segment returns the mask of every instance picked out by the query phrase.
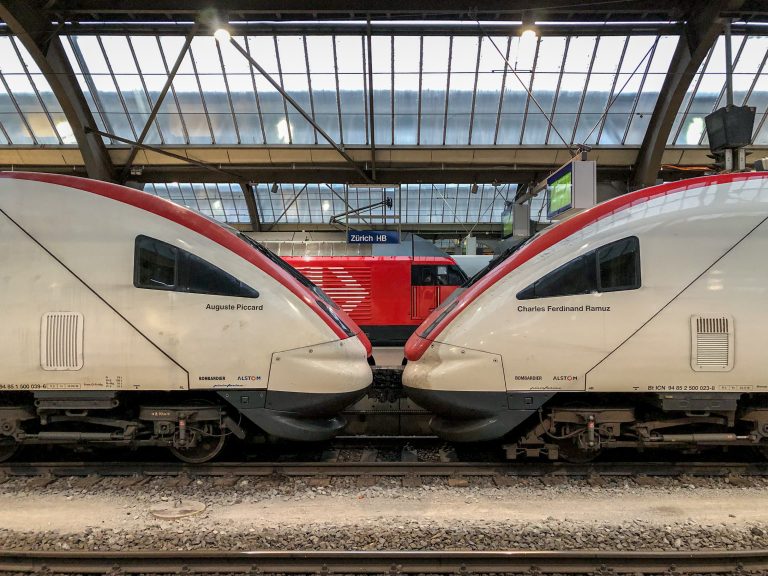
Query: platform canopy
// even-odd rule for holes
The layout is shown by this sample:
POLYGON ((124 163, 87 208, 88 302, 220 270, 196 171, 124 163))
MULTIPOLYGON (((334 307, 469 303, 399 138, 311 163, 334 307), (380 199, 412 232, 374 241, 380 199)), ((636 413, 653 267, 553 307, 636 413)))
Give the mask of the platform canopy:
POLYGON ((768 156, 768 5, 759 1, 620 0, 570 5, 556 1, 416 2, 329 2, 221 0, 217 3, 174 0, 0 0, 0 168, 53 171, 129 183, 242 227, 327 226, 331 216, 374 200, 345 196, 346 184, 400 184, 402 225, 429 227, 493 226, 518 190, 560 165, 586 145, 597 162, 599 181, 626 189, 701 173, 711 167, 703 117, 726 103, 726 24, 730 24, 734 104, 755 106, 756 117, 749 158, 768 156), (219 27, 227 30, 232 40, 212 36, 219 27))

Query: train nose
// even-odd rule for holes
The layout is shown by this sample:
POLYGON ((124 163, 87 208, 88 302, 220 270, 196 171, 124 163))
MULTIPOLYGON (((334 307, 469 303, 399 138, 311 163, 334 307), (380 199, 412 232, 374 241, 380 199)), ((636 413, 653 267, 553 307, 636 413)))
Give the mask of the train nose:
POLYGON ((519 422, 520 411, 510 409, 507 393, 502 359, 500 355, 466 348, 433 342, 419 359, 406 364, 403 376, 403 385, 405 392, 413 401, 434 414, 429 426, 440 436, 449 440, 473 442, 496 439, 507 433, 519 422))
POLYGON ((312 441, 327 440, 342 430, 346 423, 338 414, 346 407, 363 397, 371 384, 373 376, 367 360, 368 353, 365 344, 356 337, 273 353, 267 389, 259 405, 237 406, 240 411, 270 435, 291 440, 312 441))

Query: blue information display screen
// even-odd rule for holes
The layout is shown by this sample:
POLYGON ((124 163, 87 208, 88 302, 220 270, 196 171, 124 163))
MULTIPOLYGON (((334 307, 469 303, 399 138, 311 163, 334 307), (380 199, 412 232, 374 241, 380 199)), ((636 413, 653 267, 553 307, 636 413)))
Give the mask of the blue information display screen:
POLYGON ((347 233, 347 242, 351 244, 400 244, 400 239, 398 231, 379 231, 371 230, 361 231, 349 230, 347 233))

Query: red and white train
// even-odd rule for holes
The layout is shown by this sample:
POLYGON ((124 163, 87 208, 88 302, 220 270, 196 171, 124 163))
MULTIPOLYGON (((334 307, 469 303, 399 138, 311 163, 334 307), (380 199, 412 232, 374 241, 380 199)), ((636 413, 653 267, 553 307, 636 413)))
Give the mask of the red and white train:
POLYGON ((317 440, 331 437, 345 426, 338 412, 364 395, 373 377, 368 361, 371 345, 352 319, 319 289, 262 246, 230 228, 170 202, 130 188, 73 177, 25 173, 1 173, 0 184, 0 457, 10 456, 19 444, 90 443, 131 446, 152 445, 168 446, 181 460, 203 462, 219 453, 229 433, 242 438, 255 432, 292 440, 317 440))
POLYGON ((559 223, 540 233, 426 319, 406 345, 405 391, 414 401, 435 413, 431 425, 437 433, 451 440, 473 441, 509 438, 508 456, 545 454, 552 458, 590 458, 606 447, 687 447, 747 445, 765 449, 768 439, 768 355, 765 350, 768 303, 768 268, 762 264, 768 249, 768 173, 740 173, 697 178, 656 186, 617 197, 559 223))

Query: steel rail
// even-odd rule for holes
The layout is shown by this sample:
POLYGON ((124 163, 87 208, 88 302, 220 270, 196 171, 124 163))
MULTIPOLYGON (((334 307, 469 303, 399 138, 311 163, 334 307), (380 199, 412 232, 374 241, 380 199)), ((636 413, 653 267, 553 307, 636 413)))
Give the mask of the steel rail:
POLYGON ((328 574, 335 573, 380 574, 456 574, 525 572, 535 574, 642 574, 651 573, 697 574, 730 573, 736 569, 743 573, 764 573, 768 568, 768 550, 704 550, 679 552, 637 551, 633 552, 601 551, 369 551, 263 551, 241 552, 197 551, 152 552, 106 552, 72 551, 68 552, 0 551, 0 571, 90 574, 237 573, 328 574))
POLYGON ((223 462, 194 465, 177 462, 8 462, 0 465, 0 478, 39 476, 72 477, 93 475, 108 476, 132 476, 136 475, 155 476, 267 476, 275 474, 296 477, 327 476, 374 476, 389 477, 422 476, 449 477, 454 476, 473 477, 487 477, 502 476, 510 478, 541 477, 586 478, 595 476, 618 477, 654 476, 659 477, 725 477, 733 476, 768 477, 768 463, 710 462, 673 463, 657 462, 606 462, 583 464, 537 462, 532 463, 514 462, 380 462, 223 462))

